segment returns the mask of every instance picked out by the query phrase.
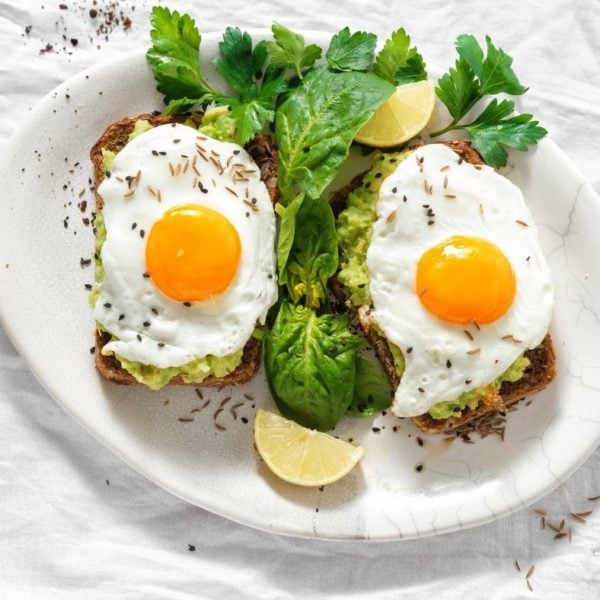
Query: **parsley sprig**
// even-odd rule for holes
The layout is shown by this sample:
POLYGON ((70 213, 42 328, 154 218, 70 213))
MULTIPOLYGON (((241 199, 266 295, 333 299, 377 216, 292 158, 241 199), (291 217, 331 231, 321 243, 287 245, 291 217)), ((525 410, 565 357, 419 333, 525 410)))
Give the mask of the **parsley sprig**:
POLYGON ((452 118, 451 122, 444 128, 431 133, 431 137, 436 137, 453 130, 463 130, 468 134, 475 146, 489 165, 497 168, 505 165, 507 161, 507 146, 523 151, 546 135, 547 131, 534 120, 532 114, 515 114, 515 102, 505 99, 500 100, 492 99, 484 110, 474 121, 465 124, 461 121, 473 107, 486 96, 501 94, 521 95, 529 89, 522 85, 512 69, 512 58, 493 44, 489 36, 486 37, 486 55, 474 36, 470 35, 462 35, 457 38, 456 47, 459 57, 453 68, 439 79, 436 93, 438 97, 446 106, 452 118))
POLYGON ((236 122, 236 140, 242 146, 274 120, 274 106, 277 97, 288 89, 288 83, 283 74, 283 70, 274 63, 264 68, 268 54, 266 41, 259 42, 254 48, 250 35, 237 28, 227 28, 219 45, 219 54, 213 61, 217 71, 226 80, 234 94, 225 94, 211 86, 203 76, 200 65, 200 49, 201 37, 194 20, 187 14, 180 15, 177 11, 171 11, 167 8, 154 6, 151 16, 151 46, 147 53, 147 59, 152 68, 160 92, 164 94, 166 103, 165 114, 185 112, 198 105, 213 103, 230 106, 231 116, 236 122))

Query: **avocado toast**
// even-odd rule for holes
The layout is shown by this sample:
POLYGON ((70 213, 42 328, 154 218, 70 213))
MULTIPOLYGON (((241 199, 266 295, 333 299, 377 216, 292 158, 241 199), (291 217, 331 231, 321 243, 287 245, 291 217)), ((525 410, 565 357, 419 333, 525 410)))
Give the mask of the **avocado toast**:
MULTIPOLYGON (((165 116, 145 114, 134 117, 126 117, 110 125, 100 137, 91 150, 90 157, 93 164, 96 194, 96 215, 102 215, 104 202, 97 189, 106 177, 105 154, 110 153, 117 153, 125 147, 136 127, 141 125, 143 129, 174 123, 187 122, 197 127, 202 114, 165 116)), ((260 365, 261 343, 256 337, 250 337, 244 347, 239 364, 231 371, 223 375, 211 374, 205 377, 199 382, 188 380, 177 374, 168 381, 172 384, 184 384, 208 386, 219 386, 245 383, 255 375, 260 365)), ((278 197, 277 176, 277 153, 269 137, 257 134, 245 147, 260 169, 261 178, 267 189, 271 202, 275 203, 278 197)), ((121 384, 136 383, 145 376, 142 364, 138 369, 138 378, 123 366, 118 358, 113 354, 103 354, 102 350, 111 339, 111 334, 98 327, 95 333, 95 360, 96 366, 101 375, 110 381, 121 384)), ((158 375, 164 379, 167 372, 158 375)), ((99 261, 99 248, 95 259, 99 261)), ((95 235, 99 235, 97 226, 95 235)))
MULTIPOLYGON (((542 343, 535 348, 526 351, 516 368, 512 368, 502 377, 487 388, 478 392, 477 396, 453 409, 446 418, 434 418, 429 412, 413 418, 414 423, 425 432, 432 433, 450 432, 469 424, 475 424, 490 415, 501 413, 527 395, 539 391, 548 385, 555 375, 555 356, 550 336, 546 335, 542 343)), ((330 287, 337 299, 352 313, 374 349, 394 388, 399 385, 404 367, 404 359, 398 348, 394 348, 382 334, 372 317, 368 294, 362 291, 369 286, 361 278, 360 283, 352 282, 352 275, 343 274, 341 282, 339 273, 331 282, 330 287)), ((365 186, 375 198, 383 179, 382 172, 387 167, 386 177, 397 162, 403 159, 404 155, 392 155, 385 168, 386 156, 380 155, 372 172, 358 176, 346 187, 334 194, 331 200, 332 206, 338 218, 338 232, 340 228, 339 216, 345 208, 349 196, 365 186)), ((443 142, 463 160, 474 165, 484 164, 481 157, 467 141, 443 142)), ((364 222, 358 226, 362 235, 370 237, 369 224, 364 222)), ((342 268, 349 255, 341 244, 342 268)))

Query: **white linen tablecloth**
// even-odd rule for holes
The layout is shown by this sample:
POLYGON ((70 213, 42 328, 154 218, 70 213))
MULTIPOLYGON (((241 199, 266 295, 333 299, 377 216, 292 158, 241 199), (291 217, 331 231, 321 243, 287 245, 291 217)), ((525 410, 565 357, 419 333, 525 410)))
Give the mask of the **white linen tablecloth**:
MULTIPOLYGON (((138 475, 81 429, 44 392, 0 328, 0 599, 246 598, 353 598, 360 599, 549 598, 600 599, 600 502, 587 502, 586 497, 600 494, 600 450, 568 482, 539 503, 556 522, 571 511, 596 509, 585 524, 575 522, 573 540, 552 540, 552 531, 540 529, 539 517, 527 510, 486 526, 427 539, 394 543, 337 543, 285 538, 242 527, 182 502, 138 475), (525 571, 534 563, 530 592, 526 586, 525 571), (514 560, 518 559, 523 572, 516 571, 514 560)), ((600 190, 600 7, 597 2, 448 2, 318 2, 314 0, 191 2, 172 0, 167 5, 194 14, 202 31, 222 31, 226 26, 269 27, 273 19, 293 28, 335 30, 347 25, 384 35, 404 25, 428 61, 446 69, 454 58, 453 41, 459 33, 488 34, 515 58, 514 66, 522 81, 531 87, 524 104, 549 130, 554 140, 568 153, 586 178, 600 190)), ((0 151, 29 108, 61 82, 86 67, 129 50, 147 46, 151 2, 116 0, 0 0, 0 151), (89 10, 105 11, 93 19, 89 10)))

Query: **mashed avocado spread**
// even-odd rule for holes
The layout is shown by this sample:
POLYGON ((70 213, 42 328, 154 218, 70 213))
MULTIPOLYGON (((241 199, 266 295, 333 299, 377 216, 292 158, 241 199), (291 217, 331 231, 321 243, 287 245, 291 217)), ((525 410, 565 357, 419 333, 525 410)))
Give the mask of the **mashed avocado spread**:
MULTIPOLYGON (((242 362, 243 348, 233 353, 222 357, 211 356, 199 357, 183 365, 175 367, 161 368, 126 359, 117 355, 122 367, 140 382, 155 390, 159 389, 170 382, 173 377, 180 376, 187 383, 200 383, 209 376, 223 377, 234 371, 242 362)), ((230 118, 228 109, 222 110, 218 108, 207 111, 202 118, 199 130, 204 133, 222 141, 232 141, 235 134, 235 128, 234 121, 230 118)), ((104 278, 104 270, 101 257, 101 252, 103 244, 106 239, 106 230, 102 214, 96 214, 94 222, 94 226, 96 238, 95 245, 95 284, 88 297, 90 307, 94 307, 100 294, 100 284, 104 278)), ((136 122, 133 130, 129 136, 128 142, 154 127, 147 121, 141 120, 136 122)), ((103 148, 102 152, 104 172, 110 171, 116 154, 103 148)), ((194 127, 194 123, 190 120, 187 124, 194 127)), ((104 330, 101 324, 97 323, 99 329, 104 330)))
MULTIPOLYGON (((339 215, 337 221, 337 233, 340 250, 340 270, 337 275, 338 279, 345 287, 353 306, 372 305, 369 287, 369 276, 366 264, 366 257, 371 238, 373 226, 377 218, 376 207, 380 188, 383 182, 408 155, 410 151, 376 155, 373 168, 365 175, 361 186, 348 195, 346 207, 339 215)), ((468 408, 473 409, 494 390, 498 390, 504 381, 514 382, 519 380, 531 362, 522 354, 511 366, 492 383, 464 393, 456 400, 437 403, 427 412, 432 418, 441 420, 451 417, 460 417, 462 411, 468 408)), ((403 374, 405 362, 401 351, 394 343, 388 342, 398 376, 403 374)))

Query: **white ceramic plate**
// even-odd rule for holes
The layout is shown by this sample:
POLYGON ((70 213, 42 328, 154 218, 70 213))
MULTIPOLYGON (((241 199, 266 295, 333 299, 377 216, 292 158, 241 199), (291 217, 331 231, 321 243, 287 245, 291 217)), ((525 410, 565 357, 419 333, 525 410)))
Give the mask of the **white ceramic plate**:
MULTIPOLYGON (((326 538, 392 539, 419 537, 482 524, 521 509, 548 493, 582 464, 600 442, 600 305, 600 238, 596 232, 600 217, 600 200, 554 143, 546 139, 533 151, 512 156, 508 176, 522 188, 538 223, 542 243, 556 279, 557 301, 552 331, 558 354, 559 374, 550 388, 510 416, 504 443, 494 436, 472 445, 425 436, 423 448, 416 444, 417 429, 388 415, 372 420, 344 419, 335 432, 365 446, 365 459, 347 478, 322 490, 297 488, 279 481, 260 463, 252 447, 252 420, 257 406, 273 407, 262 373, 244 388, 205 390, 202 401, 191 387, 171 387, 156 394, 140 386, 122 387, 105 382, 96 374, 91 353, 93 324, 83 284, 93 282, 92 267, 80 267, 80 257, 91 257, 93 242, 91 227, 84 227, 78 203, 84 200, 93 208, 93 196, 89 190, 89 149, 108 124, 120 118, 162 107, 142 51, 93 68, 60 85, 33 110, 10 142, 1 169, 2 208, 0 220, 0 313, 4 327, 36 376, 52 396, 74 419, 135 469, 182 499, 241 523, 278 533, 326 538), (217 418, 224 431, 215 428, 214 415, 223 403, 217 418), (194 422, 178 421, 191 416, 194 422)), ((201 45, 205 68, 215 52, 218 36, 206 34, 201 45)), ((315 43, 327 44, 328 34, 307 34, 315 43)))

